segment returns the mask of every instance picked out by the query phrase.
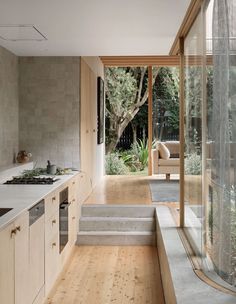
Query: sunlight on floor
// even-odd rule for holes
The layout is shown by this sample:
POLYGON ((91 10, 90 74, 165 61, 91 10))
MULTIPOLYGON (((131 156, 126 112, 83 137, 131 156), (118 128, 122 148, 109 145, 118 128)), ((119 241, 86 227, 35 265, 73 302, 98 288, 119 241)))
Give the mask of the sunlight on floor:
MULTIPOLYGON (((145 176, 137 176, 125 175, 127 176, 119 175, 108 175, 104 177, 102 182, 97 185, 93 191, 84 204, 122 204, 126 205, 131 204, 145 204, 149 205, 152 204, 151 193, 150 194, 149 181, 151 179, 165 179, 165 175, 145 176)), ((179 179, 179 175, 171 175, 171 180, 179 179)))
POLYGON ((155 247, 145 246, 85 246, 83 247, 76 247, 75 253, 69 266, 59 281, 54 290, 52 297, 49 297, 45 304, 111 304, 126 304, 130 303, 139 304, 164 304, 163 292, 162 288, 157 251, 155 247))

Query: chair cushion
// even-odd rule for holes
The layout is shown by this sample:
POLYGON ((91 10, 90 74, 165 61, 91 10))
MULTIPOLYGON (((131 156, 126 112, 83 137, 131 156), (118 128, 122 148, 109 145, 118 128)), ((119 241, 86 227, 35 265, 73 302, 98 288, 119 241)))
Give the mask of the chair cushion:
POLYGON ((180 144, 179 141, 169 141, 165 142, 166 147, 169 149, 171 156, 172 157, 173 157, 172 154, 174 155, 178 154, 179 156, 179 148, 180 144))
POLYGON ((179 158, 179 153, 170 153, 170 158, 179 158))
POLYGON ((158 163, 160 167, 161 166, 179 166, 180 164, 180 162, 178 158, 174 158, 172 159, 159 159, 158 163))
POLYGON ((166 147, 164 143, 158 142, 157 146, 157 150, 158 148, 160 158, 166 160, 170 158, 170 152, 168 148, 166 147))

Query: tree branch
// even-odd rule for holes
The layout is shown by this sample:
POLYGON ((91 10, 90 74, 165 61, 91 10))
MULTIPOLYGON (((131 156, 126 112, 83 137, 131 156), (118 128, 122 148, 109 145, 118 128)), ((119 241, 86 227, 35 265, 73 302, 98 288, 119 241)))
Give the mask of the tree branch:
POLYGON ((136 105, 137 104, 140 102, 142 90, 144 77, 147 69, 146 67, 142 69, 141 75, 140 79, 138 92, 137 97, 136 105))

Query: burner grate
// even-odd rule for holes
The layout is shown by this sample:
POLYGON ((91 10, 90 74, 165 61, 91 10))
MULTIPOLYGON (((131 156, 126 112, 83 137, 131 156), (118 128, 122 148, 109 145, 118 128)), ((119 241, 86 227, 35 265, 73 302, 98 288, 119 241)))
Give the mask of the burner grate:
POLYGON ((28 178, 24 177, 13 177, 13 179, 11 180, 6 181, 4 184, 17 184, 17 185, 21 184, 36 185, 34 184, 41 185, 48 185, 52 184, 58 180, 60 179, 56 179, 49 177, 32 177, 28 178))

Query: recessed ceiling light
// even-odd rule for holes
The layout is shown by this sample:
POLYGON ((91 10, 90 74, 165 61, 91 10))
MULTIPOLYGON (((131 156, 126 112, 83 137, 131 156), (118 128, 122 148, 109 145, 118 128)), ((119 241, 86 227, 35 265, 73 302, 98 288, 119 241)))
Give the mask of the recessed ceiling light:
POLYGON ((1 39, 9 41, 43 41, 48 39, 35 27, 36 26, 31 25, 0 25, 0 39, 1 39))

